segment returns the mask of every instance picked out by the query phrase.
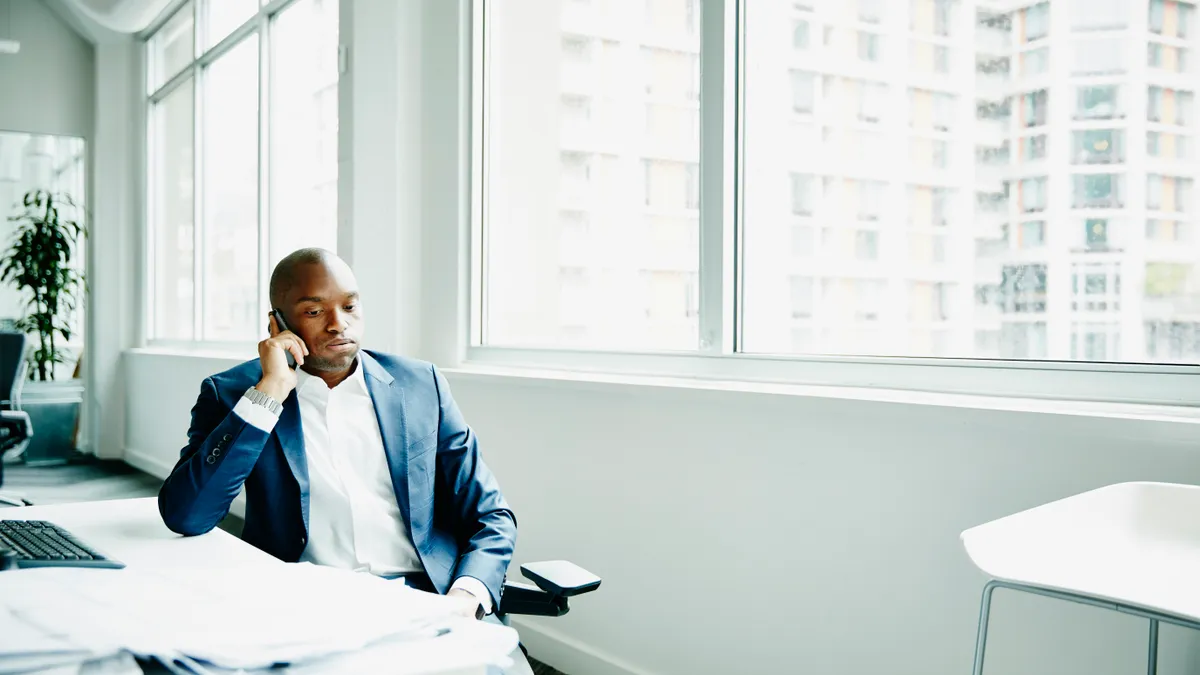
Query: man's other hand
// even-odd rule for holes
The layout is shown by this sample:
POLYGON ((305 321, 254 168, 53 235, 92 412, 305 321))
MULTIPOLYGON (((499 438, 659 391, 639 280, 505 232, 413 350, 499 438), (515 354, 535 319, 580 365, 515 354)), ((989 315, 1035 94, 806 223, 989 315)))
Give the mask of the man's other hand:
POLYGON ((447 593, 447 597, 454 598, 462 607, 456 612, 467 618, 479 618, 480 611, 482 608, 482 603, 472 594, 468 591, 462 588, 453 588, 447 593))
POLYGON ((281 403, 286 399, 297 384, 297 373, 288 366, 286 353, 290 351, 298 366, 304 364, 304 356, 308 354, 308 349, 303 340, 290 331, 281 331, 276 323, 275 316, 271 316, 269 322, 270 337, 258 344, 259 358, 264 373, 256 388, 281 403))

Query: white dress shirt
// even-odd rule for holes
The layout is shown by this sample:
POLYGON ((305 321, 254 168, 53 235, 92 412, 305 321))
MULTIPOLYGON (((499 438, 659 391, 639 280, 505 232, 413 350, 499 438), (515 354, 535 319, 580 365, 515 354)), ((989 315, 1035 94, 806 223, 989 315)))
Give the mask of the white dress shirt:
MULTIPOLYGON (((300 560, 317 564, 387 576, 425 571, 401 517, 374 408, 359 362, 351 375, 332 389, 320 378, 298 369, 297 395, 309 478, 309 540, 300 560)), ((233 410, 248 423, 270 433, 278 418, 267 409, 243 397, 233 410)), ((479 600, 487 614, 491 611, 491 596, 483 582, 465 575, 456 579, 451 588, 462 588, 479 600)))

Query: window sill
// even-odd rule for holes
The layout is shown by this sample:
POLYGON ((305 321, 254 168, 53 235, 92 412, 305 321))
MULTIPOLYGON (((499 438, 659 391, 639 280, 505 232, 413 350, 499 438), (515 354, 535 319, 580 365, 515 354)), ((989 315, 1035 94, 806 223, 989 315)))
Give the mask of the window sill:
POLYGON ((571 371, 528 367, 508 367, 468 362, 459 367, 439 369, 453 379, 495 383, 508 382, 533 386, 635 393, 652 389, 664 389, 685 392, 716 392, 858 401, 894 404, 1114 419, 1200 424, 1200 407, 1191 406, 1092 401, 1052 400, 1035 398, 992 396, 961 393, 945 393, 878 388, 724 380, 703 378, 571 371))
POLYGON ((257 355, 254 345, 243 347, 235 345, 197 343, 193 344, 180 343, 182 344, 152 345, 128 349, 125 353, 142 356, 171 357, 222 360, 231 360, 241 362, 254 359, 257 355))
POLYGON ((947 405, 1013 406, 1017 409, 1103 411, 1093 414, 1121 414, 1122 408, 1138 415, 1163 415, 1173 418, 1200 417, 1200 367, 1183 365, 1020 361, 973 359, 831 356, 777 356, 753 354, 681 353, 622 353, 492 347, 474 347, 467 350, 463 372, 539 373, 557 379, 579 379, 605 382, 666 383, 677 386, 794 393, 908 402, 921 401, 947 405))

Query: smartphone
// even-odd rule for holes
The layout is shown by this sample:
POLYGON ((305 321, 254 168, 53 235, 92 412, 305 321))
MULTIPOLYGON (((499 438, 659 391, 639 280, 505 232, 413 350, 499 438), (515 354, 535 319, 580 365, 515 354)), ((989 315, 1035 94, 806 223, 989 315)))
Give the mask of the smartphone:
MULTIPOLYGON (((280 331, 289 331, 290 329, 284 319, 281 311, 276 308, 271 310, 271 314, 275 319, 276 324, 280 331)), ((285 350, 285 355, 287 360, 287 364, 289 368, 295 369, 297 365, 295 358, 290 350, 285 350)))

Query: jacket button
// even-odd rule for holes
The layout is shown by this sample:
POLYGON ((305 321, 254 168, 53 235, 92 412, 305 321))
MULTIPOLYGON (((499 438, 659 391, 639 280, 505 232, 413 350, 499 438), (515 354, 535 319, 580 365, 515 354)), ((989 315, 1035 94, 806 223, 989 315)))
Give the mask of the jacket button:
POLYGON ((206 462, 211 465, 215 463, 216 461, 216 457, 211 455, 210 456, 206 458, 206 462))
POLYGON ((221 453, 221 448, 219 445, 218 447, 213 449, 211 453, 212 457, 219 457, 221 453))
POLYGON ((229 434, 225 434, 222 439, 222 441, 227 442, 231 440, 232 436, 229 434))

